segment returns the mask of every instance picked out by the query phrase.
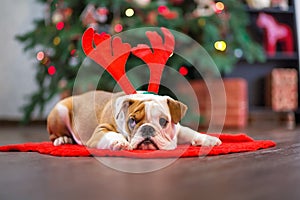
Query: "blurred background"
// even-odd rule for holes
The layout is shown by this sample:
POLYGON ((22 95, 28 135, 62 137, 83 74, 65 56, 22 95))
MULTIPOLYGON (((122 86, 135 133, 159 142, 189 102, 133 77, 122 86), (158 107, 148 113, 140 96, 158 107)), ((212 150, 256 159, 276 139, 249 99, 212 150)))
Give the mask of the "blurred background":
MULTIPOLYGON (((69 95, 74 85, 74 80, 81 64, 85 57, 81 49, 81 35, 88 27, 92 27, 98 32, 104 32, 114 35, 135 28, 147 26, 163 26, 186 34, 201 44, 211 56, 216 64, 224 81, 227 98, 227 112, 225 126, 243 128, 257 116, 272 117, 274 113, 283 113, 287 119, 295 124, 299 113, 298 103, 299 79, 299 66, 298 35, 300 24, 300 3, 295 0, 265 0, 261 1, 251 0, 187 0, 118 0, 114 1, 102 0, 86 0, 82 1, 62 0, 2 0, 0 24, 2 28, 0 72, 0 121, 21 121, 26 122, 45 119, 49 111, 58 100, 69 95)), ((210 103, 207 87, 193 65, 175 55, 167 63, 189 80, 191 85, 199 96, 201 121, 202 125, 206 126, 210 117, 210 103)), ((115 84, 109 75, 105 75, 105 84, 99 84, 99 89, 112 90, 115 84)), ((132 68, 140 62, 132 58, 127 67, 132 68)), ((183 89, 178 85, 178 90, 183 89)), ((159 92, 164 93, 163 89, 159 92)))
POLYGON ((27 102, 26 97, 32 93, 37 89, 37 84, 34 77, 36 72, 34 66, 36 63, 36 58, 32 57, 29 53, 24 53, 22 45, 15 38, 17 34, 25 33, 35 28, 33 22, 33 20, 43 17, 44 9, 43 5, 39 4, 34 0, 25 1, 19 0, 12 0, 14 1, 4 0, 0 9, 1 16, 0 23, 2 28, 1 35, 1 59, 0 66, 1 70, 0 77, 0 116, 1 120, 22 120, 23 114, 21 107, 27 102))

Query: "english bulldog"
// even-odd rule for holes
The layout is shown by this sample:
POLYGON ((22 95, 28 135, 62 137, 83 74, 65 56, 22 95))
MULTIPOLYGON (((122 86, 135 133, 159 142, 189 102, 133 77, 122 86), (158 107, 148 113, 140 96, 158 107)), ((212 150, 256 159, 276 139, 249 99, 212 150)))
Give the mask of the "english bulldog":
POLYGON ((213 146, 222 144, 218 138, 197 132, 187 127, 180 125, 180 121, 184 116, 188 107, 181 102, 173 99, 168 96, 163 96, 141 92, 127 96, 123 93, 111 93, 103 91, 93 91, 78 95, 72 96, 62 100, 56 104, 48 116, 47 121, 47 129, 50 135, 49 137, 55 146, 71 143, 76 143, 91 148, 117 150, 150 149, 157 150, 171 150, 176 148, 178 144, 188 143, 192 145, 213 146))

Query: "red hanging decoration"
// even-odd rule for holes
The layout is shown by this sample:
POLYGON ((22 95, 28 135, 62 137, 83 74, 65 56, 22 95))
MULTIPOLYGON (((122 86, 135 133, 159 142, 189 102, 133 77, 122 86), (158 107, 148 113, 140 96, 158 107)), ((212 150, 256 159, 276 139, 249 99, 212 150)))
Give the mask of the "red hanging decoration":
POLYGON ((121 38, 117 37, 111 38, 110 34, 103 33, 99 34, 95 33, 93 28, 88 28, 84 33, 82 39, 82 46, 85 54, 110 73, 112 76, 118 83, 122 89, 126 94, 131 94, 136 93, 134 88, 128 79, 126 75, 125 69, 125 65, 130 53, 131 45, 127 43, 122 42, 121 38), (93 45, 93 41, 96 46, 94 49, 93 45))
POLYGON ((126 94, 130 94, 137 93, 126 75, 125 66, 130 53, 131 52, 146 63, 150 70, 150 77, 148 89, 149 92, 158 93, 161 79, 164 68, 167 61, 172 54, 175 46, 175 39, 171 32, 165 28, 161 28, 164 36, 164 40, 156 31, 147 31, 146 35, 150 41, 151 47, 145 44, 140 44, 131 49, 130 44, 122 42, 121 38, 117 37, 112 38, 109 34, 104 33, 98 34, 94 32, 93 28, 89 28, 84 33, 82 39, 82 47, 85 54, 110 73, 114 79, 115 79, 126 94), (93 41, 96 47, 93 47, 93 41))
POLYGON ((164 43, 161 36, 156 32, 151 31, 147 31, 146 34, 150 42, 152 49, 152 51, 149 46, 145 44, 140 44, 136 47, 132 49, 132 53, 138 57, 146 63, 150 69, 150 79, 148 89, 149 93, 150 92, 158 93, 161 77, 166 63, 170 56, 173 52, 175 45, 175 41, 174 37, 171 32, 167 29, 162 27, 161 29, 164 35, 164 43))

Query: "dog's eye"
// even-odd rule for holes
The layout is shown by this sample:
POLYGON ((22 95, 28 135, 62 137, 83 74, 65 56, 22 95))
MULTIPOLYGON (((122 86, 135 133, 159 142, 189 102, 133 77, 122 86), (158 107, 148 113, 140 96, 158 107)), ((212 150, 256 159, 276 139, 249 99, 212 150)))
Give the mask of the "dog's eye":
POLYGON ((165 118, 160 118, 159 121, 160 126, 163 128, 165 128, 167 126, 168 122, 165 118))
POLYGON ((129 128, 132 129, 135 127, 136 123, 135 119, 133 118, 129 118, 128 123, 129 128))

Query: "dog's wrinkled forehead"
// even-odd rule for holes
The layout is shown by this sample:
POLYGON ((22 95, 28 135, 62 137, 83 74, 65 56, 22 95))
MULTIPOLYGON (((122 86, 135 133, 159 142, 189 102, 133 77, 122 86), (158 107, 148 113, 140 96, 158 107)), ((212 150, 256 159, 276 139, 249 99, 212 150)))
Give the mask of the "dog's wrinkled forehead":
POLYGON ((145 111, 147 115, 146 117, 149 119, 154 118, 152 119, 157 119, 159 117, 163 115, 166 116, 170 116, 169 108, 167 102, 166 98, 157 98, 159 99, 155 99, 147 101, 144 102, 145 106, 145 111))
POLYGON ((162 104, 167 101, 165 100, 170 97, 165 96, 161 96, 153 94, 144 94, 136 93, 138 94, 133 94, 120 97, 116 100, 115 109, 116 107, 116 113, 114 114, 118 114, 121 110, 123 106, 124 101, 129 100, 136 100, 145 102, 149 101, 153 101, 162 104))
POLYGON ((147 110, 146 112, 150 112, 154 115, 158 115, 162 113, 162 111, 165 115, 169 115, 171 116, 174 123, 178 123, 185 114, 185 113, 187 109, 186 105, 180 102, 175 100, 168 96, 163 96, 152 94, 148 94, 138 93, 136 94, 128 95, 120 97, 116 100, 115 109, 116 107, 115 118, 116 119, 121 119, 119 120, 125 119, 125 113, 121 111, 124 110, 124 102, 133 101, 143 101, 147 110), (152 107, 153 109, 150 108, 152 107))

